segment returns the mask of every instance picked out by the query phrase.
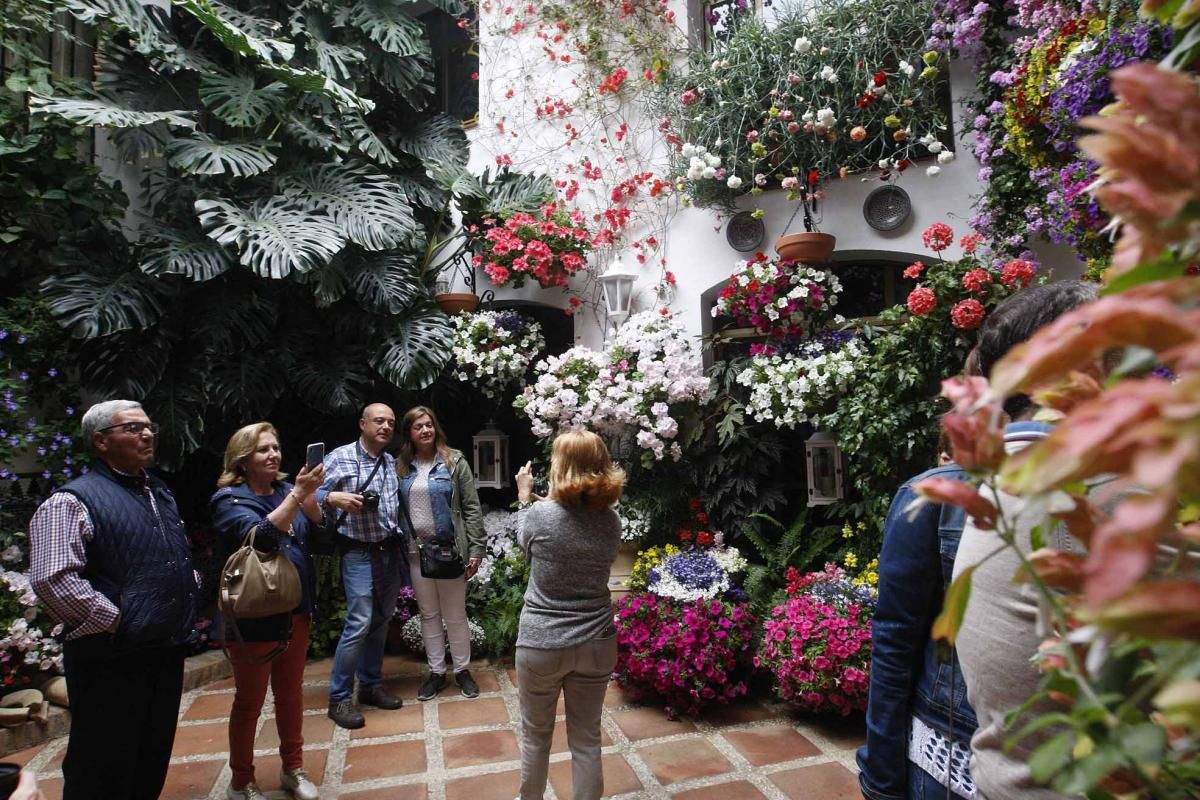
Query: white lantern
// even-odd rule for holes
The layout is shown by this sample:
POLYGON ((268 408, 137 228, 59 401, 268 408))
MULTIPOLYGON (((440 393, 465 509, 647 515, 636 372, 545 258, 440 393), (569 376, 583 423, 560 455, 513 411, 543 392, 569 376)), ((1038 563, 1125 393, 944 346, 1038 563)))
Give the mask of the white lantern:
POLYGON ((615 255, 605 273, 598 277, 604 293, 608 317, 617 328, 630 316, 633 296, 633 287, 639 273, 631 271, 625 267, 619 255, 615 255))
POLYGON ((833 436, 826 432, 819 431, 812 434, 805 442, 805 451, 807 467, 808 493, 807 506, 813 506, 831 504, 843 498, 843 474, 842 455, 833 436))
POLYGON ((475 479, 477 488, 506 488, 509 484, 509 447, 508 436, 496 427, 493 421, 489 421, 486 427, 473 436, 474 466, 475 479))

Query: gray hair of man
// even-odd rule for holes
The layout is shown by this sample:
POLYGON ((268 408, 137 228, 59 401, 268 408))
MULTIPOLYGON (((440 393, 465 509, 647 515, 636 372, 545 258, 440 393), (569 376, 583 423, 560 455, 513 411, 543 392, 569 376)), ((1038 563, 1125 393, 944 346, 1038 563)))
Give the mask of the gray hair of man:
POLYGON ((94 449, 93 434, 114 424, 114 418, 118 413, 140 409, 143 405, 138 402, 129 400, 111 400, 93 404, 82 417, 81 424, 83 437, 89 447, 94 449))

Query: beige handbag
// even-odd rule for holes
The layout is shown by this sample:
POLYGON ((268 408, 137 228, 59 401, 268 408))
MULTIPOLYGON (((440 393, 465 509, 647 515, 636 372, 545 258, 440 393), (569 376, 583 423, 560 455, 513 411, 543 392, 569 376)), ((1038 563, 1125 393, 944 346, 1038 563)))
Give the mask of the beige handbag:
POLYGON ((253 548, 257 525, 246 534, 242 546, 228 558, 221 573, 219 603, 222 614, 228 620, 261 618, 291 612, 300 604, 302 596, 300 576, 295 566, 282 550, 271 553, 262 553, 253 548))

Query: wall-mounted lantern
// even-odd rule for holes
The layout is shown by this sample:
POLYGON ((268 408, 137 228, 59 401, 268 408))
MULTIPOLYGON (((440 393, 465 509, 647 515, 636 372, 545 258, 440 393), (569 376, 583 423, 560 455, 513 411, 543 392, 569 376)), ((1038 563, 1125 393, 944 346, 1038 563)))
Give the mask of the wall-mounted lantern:
POLYGON ((826 432, 814 432, 805 442, 808 486, 808 507, 830 504, 842 499, 844 495, 842 455, 833 436, 826 432))
POLYGON ((506 488, 509 484, 509 437, 496 427, 494 422, 489 421, 484 429, 473 436, 474 470, 477 488, 506 488))
POLYGON ((638 274, 625 267, 619 255, 615 255, 604 274, 598 277, 604 293, 608 318, 613 322, 615 328, 620 326, 630 316, 633 296, 633 290, 638 274))

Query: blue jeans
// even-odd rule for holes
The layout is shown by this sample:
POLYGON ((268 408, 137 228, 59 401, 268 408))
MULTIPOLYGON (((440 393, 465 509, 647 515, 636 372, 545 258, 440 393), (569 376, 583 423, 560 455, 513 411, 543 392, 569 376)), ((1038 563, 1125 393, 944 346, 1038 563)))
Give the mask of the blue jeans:
POLYGON ((342 557, 342 574, 347 606, 344 630, 336 649, 330 684, 330 702, 335 703, 352 697, 355 672, 361 689, 375 686, 382 682, 382 663, 388 628, 393 615, 398 595, 404 583, 405 558, 401 548, 383 551, 383 574, 387 583, 380 604, 374 600, 371 554, 364 550, 349 550, 342 557))
POLYGON ((909 800, 959 800, 958 796, 950 793, 947 788, 922 769, 910 762, 908 768, 909 800))

